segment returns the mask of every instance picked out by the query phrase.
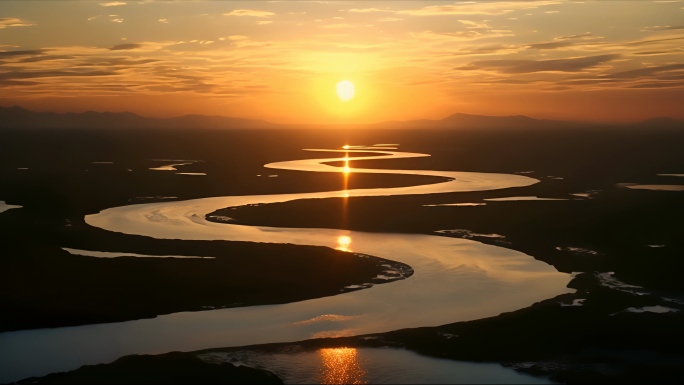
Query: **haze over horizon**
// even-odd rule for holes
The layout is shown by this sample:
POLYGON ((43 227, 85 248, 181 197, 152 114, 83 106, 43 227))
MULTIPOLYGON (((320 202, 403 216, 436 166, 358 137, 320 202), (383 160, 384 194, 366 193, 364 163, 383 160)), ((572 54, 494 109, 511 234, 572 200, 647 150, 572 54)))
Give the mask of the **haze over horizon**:
POLYGON ((33 111, 75 112, 92 111, 130 112, 149 117, 174 117, 190 114, 213 115, 257 119, 281 123, 371 123, 394 120, 441 119, 456 112, 492 116, 524 115, 540 119, 631 122, 662 116, 684 119, 684 49, 683 1, 638 1, 580 2, 539 0, 524 2, 355 1, 313 2, 222 1, 194 2, 126 1, 4 1, 0 17, 1 106, 18 105, 33 111), (335 94, 335 85, 346 79, 355 86, 354 96, 344 101, 335 94))

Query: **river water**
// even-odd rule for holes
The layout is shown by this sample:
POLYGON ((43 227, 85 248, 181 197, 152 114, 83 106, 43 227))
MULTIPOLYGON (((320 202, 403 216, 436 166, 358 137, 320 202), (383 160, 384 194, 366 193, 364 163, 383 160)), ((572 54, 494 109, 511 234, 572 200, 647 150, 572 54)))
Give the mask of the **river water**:
POLYGON ((566 286, 572 277, 523 253, 470 240, 418 234, 369 233, 332 229, 303 229, 250 226, 210 222, 204 219, 206 214, 221 208, 318 198, 426 194, 487 190, 527 186, 539 181, 520 175, 423 170, 362 169, 348 167, 350 160, 408 158, 428 156, 424 154, 366 149, 336 150, 345 153, 345 157, 289 161, 267 164, 266 168, 314 172, 359 173, 385 173, 442 177, 444 181, 432 184, 397 188, 344 190, 315 193, 217 197, 180 201, 168 201, 110 208, 84 218, 87 224, 114 232, 141 235, 161 239, 245 241, 325 246, 351 252, 360 258, 371 255, 408 264, 416 271, 410 278, 339 295, 285 304, 175 313, 148 319, 115 323, 0 333, 0 382, 78 368, 82 365, 108 362, 127 354, 148 354, 275 342, 287 342, 319 337, 342 336, 381 332, 410 327, 431 326, 492 316, 526 307, 535 302, 573 291, 566 286), (372 152, 378 154, 349 157, 350 152, 372 152), (345 162, 343 166, 330 166, 328 162, 345 162))

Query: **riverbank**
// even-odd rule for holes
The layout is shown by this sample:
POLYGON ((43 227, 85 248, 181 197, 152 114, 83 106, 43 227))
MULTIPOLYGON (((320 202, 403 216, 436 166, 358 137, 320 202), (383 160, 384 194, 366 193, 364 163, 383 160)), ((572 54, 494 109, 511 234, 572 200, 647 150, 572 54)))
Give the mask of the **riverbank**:
MULTIPOLYGON (((488 318, 433 327, 425 327, 349 337, 312 339, 298 342, 211 349, 177 354, 187 360, 198 358, 211 365, 236 363, 228 357, 245 355, 262 357, 259 370, 271 370, 278 376, 278 367, 268 365, 270 355, 299 354, 306 352, 319 352, 323 349, 394 348, 405 349, 436 358, 478 362, 497 362, 506 367, 563 383, 579 384, 600 383, 677 383, 682 377, 680 366, 684 359, 679 347, 684 335, 680 326, 684 319, 684 305, 670 302, 671 311, 653 312, 654 306, 646 306, 659 299, 654 294, 639 295, 607 285, 601 277, 590 274, 580 274, 569 284, 578 291, 539 302, 530 307, 488 318), (629 310, 636 303, 643 305, 629 310)), ((92 369, 85 367, 62 376, 68 379, 92 369)), ((116 363, 107 365, 97 365, 114 372, 119 370, 116 363)), ((42 379, 31 379, 37 383, 68 383, 64 382, 49 382, 50 376, 42 379)), ((92 376, 93 383, 105 383, 105 376, 92 376)), ((129 356, 130 361, 141 356, 129 356)))
POLYGON ((4 310, 0 322, 0 331, 69 326, 150 318, 169 313, 295 302, 358 290, 410 276, 413 270, 407 265, 370 256, 363 256, 322 247, 240 242, 159 240, 106 232, 81 224, 73 224, 60 232, 61 246, 94 251, 111 251, 113 256, 136 252, 161 258, 146 258, 127 256, 111 258, 99 258, 73 254, 54 246, 8 241, 0 246, 3 257, 0 261, 0 307, 4 310), (402 275, 388 279, 377 279, 388 270, 403 271, 402 275), (167 255, 203 258, 173 258, 167 255))

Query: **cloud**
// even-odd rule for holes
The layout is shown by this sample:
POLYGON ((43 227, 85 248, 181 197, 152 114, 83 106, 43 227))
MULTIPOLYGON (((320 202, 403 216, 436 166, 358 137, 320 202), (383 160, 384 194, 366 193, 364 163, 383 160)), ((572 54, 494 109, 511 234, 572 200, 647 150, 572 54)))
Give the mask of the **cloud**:
POLYGON ((336 24, 332 24, 321 26, 321 28, 352 28, 356 27, 355 25, 340 23, 336 24))
POLYGON ((73 59, 76 57, 69 55, 37 55, 39 56, 35 56, 21 59, 19 62, 23 63, 38 62, 44 61, 57 60, 73 59))
POLYGON ((509 54, 519 52, 522 46, 503 44, 498 44, 494 44, 484 45, 480 45, 459 50, 453 54, 459 56, 480 55, 490 55, 509 54))
POLYGON ((665 55, 669 55, 673 53, 672 51, 642 51, 638 52, 634 52, 633 54, 635 55, 642 56, 652 56, 665 55))
POLYGON ((109 7, 122 6, 127 4, 128 3, 117 1, 115 1, 113 2, 99 3, 99 5, 105 7, 109 7))
POLYGON ((385 17, 387 18, 382 18, 377 21, 384 22, 392 22, 399 21, 403 20, 403 19, 391 17, 385 17))
POLYGON ((265 11, 253 10, 242 9, 238 9, 232 11, 228 13, 224 13, 225 16, 244 16, 255 17, 266 18, 271 16, 275 14, 275 13, 265 11))
POLYGON ((0 29, 3 29, 9 27, 19 27, 32 26, 35 24, 31 24, 17 18, 0 18, 0 29))
POLYGON ((165 18, 161 18, 157 20, 161 23, 168 23, 168 19, 165 18))
POLYGON ((256 21, 256 24, 259 25, 265 25, 273 23, 273 21, 256 21))
POLYGON ((462 70, 492 70, 503 73, 512 74, 516 74, 540 72, 579 72, 583 70, 614 59, 618 58, 619 55, 612 54, 602 55, 565 59, 537 60, 488 60, 472 62, 465 66, 456 68, 462 70))
POLYGON ((461 23, 467 26, 467 28, 492 28, 489 26, 485 23, 484 22, 480 23, 470 20, 457 20, 461 23))
POLYGON ((482 35, 475 31, 462 31, 446 33, 437 33, 430 31, 425 31, 421 33, 411 33, 411 36, 420 38, 435 39, 442 39, 446 38, 449 40, 457 39, 458 40, 471 40, 480 38, 482 35))
POLYGON ((353 9, 348 10, 348 12, 361 13, 381 12, 388 12, 392 13, 396 11, 389 10, 385 10, 376 8, 371 8, 359 9, 355 8, 353 9))
POLYGON ((11 71, 0 73, 0 80, 29 79, 51 77, 81 77, 104 76, 116 75, 117 73, 113 71, 102 70, 88 71, 78 71, 56 70, 47 70, 45 71, 11 71))
POLYGON ((424 7, 420 9, 410 10, 402 10, 394 12, 402 15, 425 16, 452 15, 471 15, 475 14, 494 15, 499 15, 509 13, 519 9, 525 9, 534 8, 560 3, 556 1, 520 1, 518 2, 475 2, 459 3, 451 5, 437 5, 424 7))
POLYGON ((665 42, 684 39, 684 36, 678 36, 674 37, 670 37, 658 39, 645 40, 641 40, 632 42, 625 43, 624 46, 631 46, 652 45, 650 44, 665 42))
MULTIPOLYGON (((589 32, 585 33, 565 36, 561 36, 554 39, 554 41, 549 42, 535 43, 528 45, 528 49, 535 49, 540 50, 561 48, 579 45, 586 45, 588 41, 602 39, 602 37, 595 36, 595 35, 589 32)), ((594 44, 602 44, 598 42, 594 42, 594 44)))
POLYGON ((557 41, 553 42, 550 42, 530 44, 528 47, 530 49, 536 49, 540 50, 545 49, 552 49, 565 47, 575 45, 576 43, 577 42, 567 41, 557 41))
POLYGON ((676 30, 680 30, 684 29, 684 26, 648 26, 642 28, 641 31, 657 31, 676 30))
POLYGON ((596 38, 596 37, 593 33, 589 32, 585 32, 585 33, 571 35, 565 36, 561 36, 554 39, 556 40, 568 40, 583 39, 596 38))
POLYGON ((121 50, 130 50, 139 48, 143 46, 143 44, 131 43, 127 44, 122 44, 113 46, 108 50, 114 50, 112 51, 121 50))
POLYGON ((649 82, 637 83, 630 85, 628 85, 628 88, 639 88, 637 89, 645 88, 649 89, 658 88, 666 88, 681 87, 682 85, 681 83, 677 82, 670 82, 664 81, 666 82, 649 82))
POLYGON ((619 78, 623 79, 628 78, 636 78, 647 77, 660 74, 664 72, 679 71, 684 70, 684 64, 673 64, 661 66, 650 67, 633 70, 625 71, 614 73, 609 75, 609 77, 614 79, 619 78))
POLYGON ((24 50, 8 51, 4 51, 0 52, 0 58, 9 58, 19 56, 29 56, 40 55, 44 54, 48 51, 44 49, 39 49, 37 50, 24 50))
POLYGON ((474 40, 483 38, 507 36, 512 36, 511 31, 491 30, 481 30, 479 31, 470 29, 472 30, 459 31, 453 32, 437 33, 429 30, 418 33, 411 32, 409 36, 422 39, 437 40, 445 42, 459 40, 474 40))

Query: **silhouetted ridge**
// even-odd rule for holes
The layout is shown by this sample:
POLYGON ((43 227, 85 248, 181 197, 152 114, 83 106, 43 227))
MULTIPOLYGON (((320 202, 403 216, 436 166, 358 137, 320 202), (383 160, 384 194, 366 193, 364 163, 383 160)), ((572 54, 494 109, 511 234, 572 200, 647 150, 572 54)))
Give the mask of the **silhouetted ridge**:
POLYGON ((637 123, 638 126, 650 127, 659 128, 671 128, 680 127, 684 128, 684 121, 676 119, 669 117, 653 117, 637 123))
POLYGON ((507 116, 494 116, 476 115, 460 113, 455 113, 440 120, 440 122, 451 124, 456 124, 466 126, 525 126, 536 125, 540 123, 540 120, 521 115, 507 116))
MULTIPOLYGON (((170 118, 156 118, 146 117, 130 112, 106 112, 88 111, 81 113, 34 112, 18 106, 0 107, 0 129, 5 128, 122 128, 145 129, 174 128, 219 129, 262 128, 293 128, 307 125, 289 125, 272 123, 262 120, 209 115, 191 114, 170 118)), ((422 119, 405 121, 389 121, 371 124, 341 124, 349 128, 433 128, 446 129, 469 128, 563 128, 582 127, 590 125, 597 126, 671 128, 684 128, 684 121, 668 117, 655 117, 637 123, 621 124, 614 124, 538 119, 523 115, 495 116, 455 113, 439 120, 422 119)), ((324 126, 336 126, 334 121, 327 125, 313 125, 317 127, 324 126)))
POLYGON ((276 128, 275 124, 261 120, 228 117, 220 116, 187 115, 171 118, 154 118, 146 117, 130 112, 106 112, 88 111, 80 113, 74 113, 34 112, 18 106, 11 107, 0 107, 0 128, 90 128, 94 129, 101 128, 132 128, 137 129, 160 128, 193 128, 208 129, 255 128, 276 128))

